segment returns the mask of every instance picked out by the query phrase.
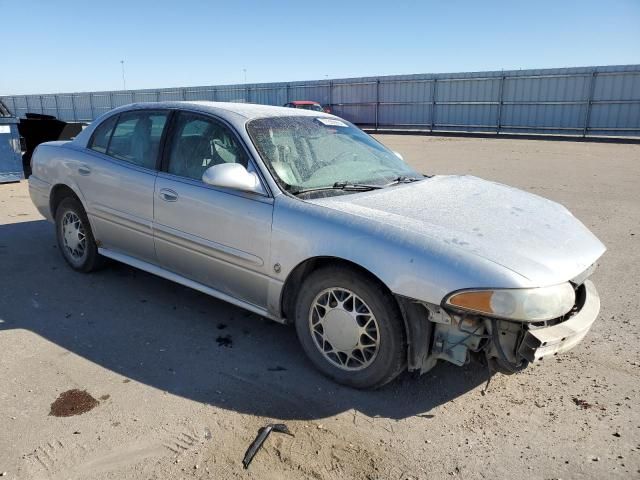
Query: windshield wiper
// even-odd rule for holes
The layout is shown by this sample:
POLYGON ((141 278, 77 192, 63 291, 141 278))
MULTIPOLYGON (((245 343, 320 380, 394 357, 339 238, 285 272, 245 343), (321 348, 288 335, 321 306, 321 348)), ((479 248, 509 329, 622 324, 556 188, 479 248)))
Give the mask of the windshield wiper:
POLYGON ((336 182, 331 186, 317 187, 305 189, 300 189, 290 190, 292 194, 296 195, 304 193, 333 190, 351 191, 358 192, 363 192, 378 189, 384 188, 384 185, 379 185, 365 184, 343 181, 336 182))
POLYGON ((403 183, 410 183, 421 180, 422 178, 413 177, 407 176, 400 176, 398 177, 392 181, 384 185, 383 187, 386 187, 396 185, 403 183))
POLYGON ((334 182, 333 188, 341 189, 346 190, 361 190, 365 191, 383 188, 385 186, 382 185, 366 184, 343 181, 341 182, 334 182))

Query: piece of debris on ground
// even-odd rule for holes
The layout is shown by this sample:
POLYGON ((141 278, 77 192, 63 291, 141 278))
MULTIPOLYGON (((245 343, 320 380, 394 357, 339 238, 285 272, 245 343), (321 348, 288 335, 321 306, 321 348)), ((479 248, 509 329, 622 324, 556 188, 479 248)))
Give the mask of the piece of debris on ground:
POLYGON ((260 429, 257 436, 247 450, 242 462, 245 469, 248 468, 258 450, 259 450, 271 432, 273 431, 286 434, 292 436, 294 436, 285 424, 270 424, 260 429))
POLYGON ((572 400, 575 404, 583 409, 588 409, 593 407, 593 405, 584 400, 580 399, 576 397, 573 397, 572 400))

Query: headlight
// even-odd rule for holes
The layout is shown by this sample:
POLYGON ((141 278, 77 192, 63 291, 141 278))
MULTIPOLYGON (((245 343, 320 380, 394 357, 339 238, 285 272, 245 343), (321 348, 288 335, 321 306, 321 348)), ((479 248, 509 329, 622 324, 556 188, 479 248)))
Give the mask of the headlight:
POLYGON ((560 317, 571 310, 575 302, 575 291, 570 283, 565 283, 549 287, 525 289, 507 289, 467 290, 454 293, 445 300, 445 305, 461 310, 482 314, 492 317, 531 322, 544 321, 560 317))

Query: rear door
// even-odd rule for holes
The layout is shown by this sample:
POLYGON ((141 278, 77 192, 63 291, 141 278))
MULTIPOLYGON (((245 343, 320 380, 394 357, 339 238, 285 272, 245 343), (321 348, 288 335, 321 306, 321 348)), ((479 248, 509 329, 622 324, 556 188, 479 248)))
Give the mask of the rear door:
POLYGON ((213 187, 202 182, 202 175, 208 167, 225 162, 236 162, 252 169, 248 153, 236 134, 222 120, 196 113, 181 111, 174 117, 165 149, 163 171, 159 173, 155 187, 154 233, 156 250, 160 266, 233 297, 263 308, 267 305, 269 262, 273 199, 267 194, 248 193, 213 187))
POLYGON ((88 144, 87 161, 77 165, 77 182, 86 202, 86 207, 98 244, 102 247, 132 256, 145 261, 156 263, 152 232, 153 210, 153 196, 162 136, 169 115, 168 111, 136 110, 119 114, 107 119, 97 128, 88 144))

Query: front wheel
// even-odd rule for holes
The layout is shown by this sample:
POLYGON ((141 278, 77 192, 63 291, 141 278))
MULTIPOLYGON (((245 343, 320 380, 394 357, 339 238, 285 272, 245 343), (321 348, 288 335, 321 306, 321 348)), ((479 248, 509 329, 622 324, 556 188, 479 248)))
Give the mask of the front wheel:
POLYGON ((401 314, 393 297, 377 282, 354 270, 347 268, 331 267, 315 271, 303 282, 297 302, 295 320, 298 337, 306 353, 317 368, 338 383, 357 388, 377 388, 391 381, 404 369, 406 360, 406 345, 401 314))

